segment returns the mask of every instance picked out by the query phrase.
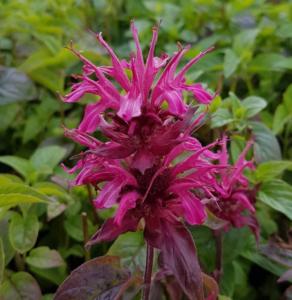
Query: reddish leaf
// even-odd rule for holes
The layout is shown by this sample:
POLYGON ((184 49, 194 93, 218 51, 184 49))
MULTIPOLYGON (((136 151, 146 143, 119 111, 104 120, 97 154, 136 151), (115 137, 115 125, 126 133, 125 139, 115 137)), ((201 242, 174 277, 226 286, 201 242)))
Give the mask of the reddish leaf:
POLYGON ((54 298, 54 300, 77 300, 84 299, 82 300, 97 299, 101 300, 106 299, 115 299, 123 285, 130 279, 130 273, 126 270, 119 267, 119 257, 105 256, 103 257, 95 258, 85 263, 73 271, 70 275, 62 284, 58 289, 54 298))
POLYGON ((292 281, 292 269, 291 269, 287 271, 283 274, 281 276, 278 280, 279 284, 281 282, 288 281, 292 281))
MULTIPOLYGON (((196 300, 200 300, 204 299, 201 272, 194 243, 190 234, 183 224, 178 222, 174 223, 170 223, 163 220, 158 221, 156 220, 148 220, 148 222, 154 221, 157 226, 159 222, 161 227, 156 227, 156 232, 150 232, 146 227, 145 237, 150 244, 162 250, 163 264, 164 268, 170 270, 189 299, 196 300)), ((153 223, 151 227, 153 229, 153 223)))

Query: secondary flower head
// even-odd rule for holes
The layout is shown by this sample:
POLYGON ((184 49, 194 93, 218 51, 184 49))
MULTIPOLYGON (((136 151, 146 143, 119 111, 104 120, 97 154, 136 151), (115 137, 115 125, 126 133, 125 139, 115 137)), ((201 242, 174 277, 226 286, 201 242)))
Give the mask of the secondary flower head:
POLYGON ((254 165, 252 161, 247 161, 245 158, 249 149, 251 148, 252 142, 248 142, 245 148, 233 166, 229 165, 229 157, 227 149, 227 138, 224 136, 221 143, 222 147, 219 156, 219 161, 221 165, 228 166, 219 170, 220 176, 213 187, 214 189, 213 194, 216 200, 211 202, 207 205, 211 212, 221 219, 228 221, 226 229, 229 225, 239 228, 248 225, 258 239, 259 227, 255 215, 255 209, 254 205, 255 201, 256 189, 249 186, 248 180, 243 173, 246 168, 254 169, 254 165))

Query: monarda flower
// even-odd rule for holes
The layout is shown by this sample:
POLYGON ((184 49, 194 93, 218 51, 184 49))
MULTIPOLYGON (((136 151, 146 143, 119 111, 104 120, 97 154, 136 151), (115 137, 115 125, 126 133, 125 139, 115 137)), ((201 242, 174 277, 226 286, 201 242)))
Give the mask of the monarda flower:
POLYGON ((65 102, 75 102, 80 100, 84 94, 93 94, 99 98, 96 103, 87 105, 83 119, 77 130, 65 131, 66 135, 76 140, 84 139, 86 135, 91 133, 98 129, 110 140, 106 143, 102 143, 94 149, 96 154, 106 158, 119 159, 133 156, 132 161, 133 166, 143 172, 155 164, 161 155, 165 155, 176 145, 183 141, 186 136, 199 124, 205 114, 199 114, 196 119, 192 120, 194 110, 186 105, 183 98, 183 92, 190 92, 198 103, 206 104, 210 103, 214 96, 204 89, 201 83, 186 84, 185 75, 190 67, 213 48, 208 49, 197 56, 176 73, 177 65, 190 46, 184 48, 180 46, 177 52, 170 58, 165 54, 160 57, 155 57, 154 52, 158 34, 158 28, 154 26, 152 39, 146 61, 144 61, 136 29, 133 22, 131 27, 136 47, 136 54, 132 55, 129 62, 119 60, 115 53, 104 40, 101 34, 97 34, 97 39, 110 55, 112 62, 112 66, 96 66, 71 47, 71 49, 84 63, 82 76, 75 76, 81 81, 73 85, 71 92, 63 98, 65 102), (120 88, 113 84, 111 80, 115 80, 120 88), (131 79, 126 75, 128 70, 131 74, 131 79))
POLYGON ((209 202, 207 206, 210 211, 219 218, 228 222, 225 227, 227 230, 229 226, 233 226, 237 228, 248 226, 258 239, 259 233, 259 227, 255 215, 255 209, 254 205, 256 196, 256 189, 249 186, 248 180, 243 173, 246 168, 250 169, 254 169, 254 165, 252 161, 248 161, 245 159, 246 155, 252 144, 252 141, 248 142, 245 148, 233 166, 229 165, 229 157, 227 149, 227 138, 224 136, 221 143, 221 150, 219 156, 219 161, 221 165, 229 166, 227 168, 223 168, 219 170, 220 175, 213 186, 213 194, 216 200, 209 202))
POLYGON ((80 171, 74 182, 76 185, 85 184, 90 184, 99 189, 99 183, 104 184, 97 197, 94 201, 96 208, 100 209, 107 208, 117 205, 117 210, 114 217, 107 220, 98 232, 93 236, 88 245, 106 241, 112 241, 121 234, 128 231, 136 231, 139 223, 143 222, 145 240, 153 247, 161 250, 166 269, 170 270, 175 276, 186 294, 191 300, 195 295, 202 294, 200 274, 198 274, 199 266, 196 257, 196 250, 190 234, 184 225, 183 220, 192 225, 202 224, 206 217, 204 200, 209 198, 212 187, 215 183, 215 177, 220 166, 211 162, 218 156, 209 150, 218 145, 218 141, 204 147, 194 138, 189 137, 186 141, 176 146, 157 164, 148 169, 143 173, 133 167, 125 161, 123 166, 119 160, 108 160, 94 154, 88 154, 77 164, 80 171))
POLYGON ((162 257, 163 268, 175 276, 182 289, 189 299, 204 299, 201 273, 193 240, 185 224, 194 225, 202 224, 206 218, 206 207, 221 217, 213 207, 213 203, 219 206, 230 196, 234 202, 244 204, 246 194, 234 193, 237 180, 242 184, 242 158, 232 170, 226 158, 227 151, 223 140, 223 151, 217 154, 216 149, 220 148, 220 140, 205 146, 190 134, 202 123, 206 113, 202 110, 186 104, 183 97, 184 92, 189 92, 201 106, 209 104, 214 97, 198 83, 186 84, 185 75, 189 68, 213 48, 201 53, 177 71, 181 59, 189 48, 180 46, 171 58, 164 54, 157 58, 154 53, 159 29, 155 26, 146 62, 144 61, 136 28, 132 22, 131 28, 136 46, 136 53, 132 55, 129 61, 120 60, 99 33, 96 38, 111 56, 112 66, 96 66, 71 47, 71 49, 84 63, 82 76, 76 76, 81 80, 73 86, 72 91, 63 98, 67 102, 75 102, 80 100, 84 94, 88 93, 98 96, 97 102, 87 105, 83 119, 77 129, 65 129, 65 135, 87 148, 79 157, 79 161, 69 172, 78 172, 73 185, 92 184, 98 193, 94 203, 97 209, 116 207, 115 215, 107 220, 87 244, 90 245, 105 241, 111 241, 127 231, 135 231, 142 228, 148 247, 159 249, 162 257), (103 143, 91 135, 97 130, 101 131, 108 140, 103 143), (225 185, 231 169, 235 178, 229 186, 225 185))

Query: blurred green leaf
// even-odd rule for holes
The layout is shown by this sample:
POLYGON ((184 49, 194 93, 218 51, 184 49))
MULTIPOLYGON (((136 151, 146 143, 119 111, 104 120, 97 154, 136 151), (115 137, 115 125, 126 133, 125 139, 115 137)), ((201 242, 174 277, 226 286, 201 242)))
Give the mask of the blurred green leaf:
POLYGON ((278 134, 281 133, 287 121, 292 118, 292 116, 290 116, 286 107, 282 104, 280 104, 276 109, 273 120, 273 130, 274 134, 278 134))
POLYGON ((271 160, 281 160, 281 150, 278 142, 276 138, 273 134, 272 131, 263 124, 259 122, 251 122, 249 123, 251 126, 253 131, 255 142, 254 146, 255 154, 255 158, 258 163, 271 160))
POLYGON ((29 186, 21 183, 16 183, 8 182, 10 183, 5 183, 0 185, 0 207, 10 206, 14 206, 20 204, 28 203, 43 202, 48 202, 48 198, 45 195, 38 192, 36 190, 29 186))
POLYGON ((35 244, 37 239, 39 228, 38 218, 34 214, 30 214, 24 217, 16 213, 11 217, 11 222, 9 228, 9 238, 12 245, 15 250, 22 254, 23 254, 30 250, 35 244))
POLYGON ((292 58, 283 56, 281 54, 275 53, 266 53, 264 54, 260 54, 253 59, 250 63, 249 70, 251 72, 276 71, 292 70, 292 58))
POLYGON ((30 159, 31 162, 35 169, 37 169, 39 174, 49 174, 53 173, 53 169, 57 166, 64 157, 66 153, 66 149, 60 146, 54 145, 49 145, 51 146, 46 146, 38 148, 32 155, 30 159))
POLYGON ((63 259, 60 255, 56 250, 52 250, 48 247, 43 246, 41 247, 35 248, 31 250, 29 254, 26 258, 26 262, 31 266, 43 269, 54 268, 59 267, 65 265, 65 263, 63 259))
POLYGON ((26 179, 28 179, 30 176, 35 170, 33 166, 29 160, 20 157, 14 156, 0 156, 0 162, 5 164, 13 168, 14 169, 26 179))
POLYGON ((227 49, 225 50, 224 63, 224 76, 227 78, 231 76, 236 70, 240 62, 240 59, 235 52, 231 49, 227 49))
POLYGON ((242 102, 243 107, 246 109, 246 117, 249 118, 250 118, 256 115, 257 114, 267 106, 267 102, 263 98, 255 96, 250 96, 246 98, 245 98, 242 102))
POLYGON ((272 180, 263 183, 260 190, 258 194, 258 199, 275 210, 281 212, 291 220, 292 220, 292 186, 281 180, 272 180))
POLYGON ((5 265, 5 254, 4 249, 3 242, 0 236, 0 284, 2 283, 4 275, 5 265))
POLYGON ((0 290, 0 296, 1 300, 41 300, 42 294, 41 296, 41 291, 39 286, 35 279, 28 273, 24 272, 17 272, 19 273, 12 274, 9 280, 5 280, 3 284, 1 285, 0 290))
POLYGON ((212 116, 211 123, 211 127, 214 128, 221 127, 234 121, 234 119, 232 115, 227 108, 219 108, 212 116))
POLYGON ((257 180, 260 181, 266 181, 274 178, 280 175, 287 169, 288 169, 292 170, 292 161, 287 161, 284 160, 280 161, 271 161, 265 162, 259 165, 256 170, 255 175, 257 180))

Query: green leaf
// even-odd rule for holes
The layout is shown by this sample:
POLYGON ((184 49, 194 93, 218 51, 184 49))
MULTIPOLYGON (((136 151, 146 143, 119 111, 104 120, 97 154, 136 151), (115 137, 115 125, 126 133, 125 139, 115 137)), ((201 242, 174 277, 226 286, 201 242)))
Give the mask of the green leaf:
POLYGON ((262 268, 272 273, 279 277, 280 276, 286 271, 286 268, 274 262, 262 255, 257 251, 247 251, 242 254, 243 257, 249 260, 258 265, 262 268))
POLYGON ((5 264, 5 253, 2 239, 0 237, 0 283, 1 285, 4 276, 5 264))
POLYGON ((290 84, 285 91, 284 95, 283 96, 283 102, 285 106, 285 107, 291 116, 292 114, 292 84, 290 84))
POLYGON ((246 98, 241 103, 246 110, 246 117, 248 118, 252 117, 258 113, 262 110, 267 106, 267 102, 263 98, 255 96, 250 96, 246 98))
POLYGON ((12 206, 25 203, 46 202, 48 202, 48 198, 45 195, 38 192, 29 186, 21 183, 6 183, 0 185, 0 207, 7 206, 12 206))
POLYGON ((1 285, 0 290, 0 299, 3 300, 41 300, 41 296, 42 297, 40 288, 37 282, 29 273, 23 272, 20 272, 13 274, 9 280, 5 280, 3 284, 1 285))
POLYGON ((292 38, 292 22, 288 22, 290 23, 281 24, 279 28, 278 29, 277 28, 276 35, 284 39, 291 38, 292 38))
POLYGON ((224 76, 227 78, 231 76, 236 70, 240 62, 240 59, 235 52, 231 49, 227 49, 226 51, 225 49, 224 64, 223 66, 224 70, 224 76))
POLYGON ((224 125, 228 124, 234 121, 234 119, 232 115, 231 114, 228 109, 223 108, 219 108, 212 116, 211 123, 211 127, 213 128, 220 127, 224 125))
POLYGON ((37 96, 36 89, 31 79, 28 78, 27 75, 18 70, 14 68, 8 68, 0 66, 0 105, 3 105, 16 102, 23 101, 27 101, 35 99, 37 96))
POLYGON ((119 256, 122 260, 123 265, 129 267, 133 270, 135 270, 135 266, 139 266, 142 271, 145 267, 146 252, 143 234, 144 233, 136 231, 138 232, 129 232, 119 236, 112 245, 108 251, 106 255, 119 256))
POLYGON ((247 51, 250 51, 254 44, 257 36, 259 32, 259 29, 249 29, 247 30, 241 31, 240 33, 236 35, 234 40, 233 47, 234 51, 238 54, 242 54, 247 51))
POLYGON ((47 247, 43 246, 43 247, 34 248, 34 249, 30 251, 29 256, 26 257, 26 262, 31 266, 44 269, 51 268, 59 267, 65 265, 65 263, 63 259, 59 253, 55 250, 52 250, 47 247))
POLYGON ((65 266, 56 268, 43 269, 30 266, 30 268, 29 266, 30 271, 44 279, 45 279, 50 282, 53 283, 58 286, 64 281, 67 275, 65 266))
POLYGON ((0 131, 4 131, 9 127, 15 123, 16 117, 19 112, 21 108, 19 104, 15 103, 11 104, 3 105, 0 105, 0 116, 1 114, 0 123, 0 131))
POLYGON ((7 266, 14 256, 15 255, 15 251, 12 246, 9 240, 9 224, 8 222, 9 218, 7 215, 1 220, 0 221, 0 237, 2 241, 3 250, 4 252, 5 262, 5 266, 7 266))
POLYGON ((278 134, 281 133, 286 123, 291 117, 288 112, 287 108, 282 104, 281 104, 277 106, 273 120, 273 132, 274 134, 278 134))
POLYGON ((255 174, 257 181, 266 181, 274 178, 280 175, 287 169, 292 169, 292 161, 287 161, 281 160, 283 161, 271 161, 265 162, 259 165, 256 170, 255 174))
POLYGON ((15 156, 0 156, 0 162, 9 166, 13 168, 14 169, 26 179, 28 179, 33 172, 35 172, 35 170, 29 160, 15 156))
POLYGON ((270 181, 264 182, 258 194, 258 199, 264 203, 277 211, 281 212, 291 220, 292 220, 292 186, 281 180, 272 180, 270 181))
POLYGON ((11 244, 16 251, 23 254, 30 250, 35 244, 37 239, 39 228, 38 218, 34 214, 30 214, 25 217, 23 217, 16 212, 11 218, 11 222, 9 228, 9 237, 11 244))
POLYGON ((281 150, 278 142, 276 138, 273 134, 272 131, 263 124, 258 122, 249 122, 252 128, 254 136, 255 142, 254 146, 255 154, 255 158, 258 163, 271 160, 281 160, 281 150))
POLYGON ((249 70, 249 72, 255 72, 274 71, 278 71, 291 70, 292 68, 292 58, 283 56, 281 54, 275 53, 266 53, 264 54, 260 54, 253 59, 250 63, 249 70))
MULTIPOLYGON (((67 233, 70 237, 78 241, 83 241, 83 233, 82 229, 81 216, 79 215, 75 215, 68 217, 65 221, 64 226, 67 233)), ((95 228, 90 220, 88 220, 88 227, 90 235, 94 233, 95 232, 95 228)))
POLYGON ((66 154, 66 149, 60 146, 55 145, 51 145, 49 146, 45 146, 37 149, 33 154, 30 159, 31 162, 34 167, 34 168, 38 170, 38 173, 49 174, 53 173, 53 169, 60 163, 66 154))

